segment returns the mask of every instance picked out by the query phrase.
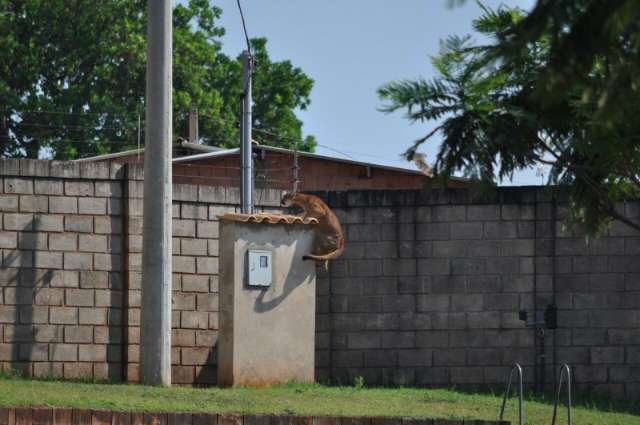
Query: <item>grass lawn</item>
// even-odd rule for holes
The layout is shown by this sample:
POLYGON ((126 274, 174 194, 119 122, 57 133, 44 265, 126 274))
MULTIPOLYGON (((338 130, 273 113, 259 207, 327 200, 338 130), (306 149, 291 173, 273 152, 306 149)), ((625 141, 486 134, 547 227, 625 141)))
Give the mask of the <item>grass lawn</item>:
MULTIPOLYGON (((246 413, 278 413, 308 415, 366 416, 400 416, 460 419, 496 419, 501 401, 500 395, 466 393, 453 390, 404 388, 394 389, 377 389, 290 384, 259 389, 245 388, 223 389, 213 388, 203 389, 179 387, 173 388, 157 388, 134 385, 104 384, 30 380, 8 377, 0 377, 0 406, 33 406, 72 407, 140 411, 200 411, 246 413)), ((581 425, 640 425, 640 413, 630 405, 615 405, 602 400, 583 401, 574 410, 574 423, 581 425)), ((526 404, 527 425, 550 425, 552 406, 548 402, 529 399, 526 404)), ((516 410, 517 401, 513 398, 508 407, 508 419, 517 425, 516 410)), ((558 425, 566 423, 565 410, 561 410, 558 425)))

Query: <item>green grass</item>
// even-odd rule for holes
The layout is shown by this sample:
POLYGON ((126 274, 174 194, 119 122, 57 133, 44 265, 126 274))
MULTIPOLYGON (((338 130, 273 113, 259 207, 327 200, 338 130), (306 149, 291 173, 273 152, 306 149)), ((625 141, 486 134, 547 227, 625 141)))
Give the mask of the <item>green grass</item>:
MULTIPOLYGON (((351 416, 405 416, 425 418, 476 419, 496 419, 501 401, 500 395, 469 393, 444 389, 421 389, 407 388, 385 389, 292 384, 262 388, 204 389, 180 387, 170 388, 159 388, 131 385, 67 382, 48 380, 30 380, 11 377, 0 377, 0 406, 34 406, 71 407, 133 411, 167 411, 257 413, 351 416)), ((589 398, 574 408, 574 423, 581 425, 640 425, 640 417, 632 405, 615 404, 603 399, 589 398)), ((528 425, 550 425, 552 406, 546 400, 527 399, 525 406, 528 425)), ((508 407, 508 419, 516 423, 516 402, 513 398, 508 407)), ((566 423, 563 409, 558 424, 566 423)))

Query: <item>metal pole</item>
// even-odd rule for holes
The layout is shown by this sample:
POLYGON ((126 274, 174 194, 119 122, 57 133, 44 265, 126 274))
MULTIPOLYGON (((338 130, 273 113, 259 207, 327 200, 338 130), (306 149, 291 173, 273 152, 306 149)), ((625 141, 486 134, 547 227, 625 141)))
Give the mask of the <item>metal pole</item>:
POLYGON ((140 341, 140 379, 143 384, 171 386, 171 349, 172 253, 172 171, 171 166, 172 144, 172 0, 154 0, 148 2, 148 28, 145 141, 144 210, 141 318, 140 341))
POLYGON ((192 109, 189 114, 189 142, 194 143, 198 143, 199 138, 198 119, 198 109, 192 109))
POLYGON ((248 51, 244 51, 242 55, 243 69, 243 82, 244 86, 242 116, 241 147, 242 176, 241 181, 241 203, 242 213, 252 213, 254 208, 253 201, 253 169, 252 146, 252 80, 251 76, 253 65, 253 59, 248 51))

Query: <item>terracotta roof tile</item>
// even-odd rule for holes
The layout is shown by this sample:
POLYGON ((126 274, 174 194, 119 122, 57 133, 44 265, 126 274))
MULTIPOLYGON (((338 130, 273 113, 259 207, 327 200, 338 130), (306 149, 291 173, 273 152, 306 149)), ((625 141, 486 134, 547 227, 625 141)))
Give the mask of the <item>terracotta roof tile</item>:
POLYGON ((227 213, 218 217, 221 219, 226 220, 244 222, 249 222, 273 224, 283 223, 284 224, 293 224, 297 223, 304 224, 317 224, 318 220, 315 218, 309 218, 293 215, 270 214, 264 213, 245 214, 239 213, 227 213))

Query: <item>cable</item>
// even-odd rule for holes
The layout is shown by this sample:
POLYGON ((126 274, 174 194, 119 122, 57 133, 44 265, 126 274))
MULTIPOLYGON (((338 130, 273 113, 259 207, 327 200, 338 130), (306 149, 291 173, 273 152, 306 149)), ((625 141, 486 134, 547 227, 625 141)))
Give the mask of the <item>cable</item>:
POLYGON ((83 116, 87 115, 100 116, 108 115, 119 116, 134 116, 139 114, 133 113, 117 113, 105 112, 101 113, 95 112, 87 112, 77 113, 61 111, 41 110, 28 110, 30 109, 23 110, 5 109, 6 112, 19 113, 28 113, 51 114, 63 115, 74 116, 83 116))
POLYGON ((246 42, 249 55, 250 59, 252 56, 251 47, 245 20, 244 15, 240 1, 241 0, 237 0, 237 4, 239 11, 241 19, 246 42))

